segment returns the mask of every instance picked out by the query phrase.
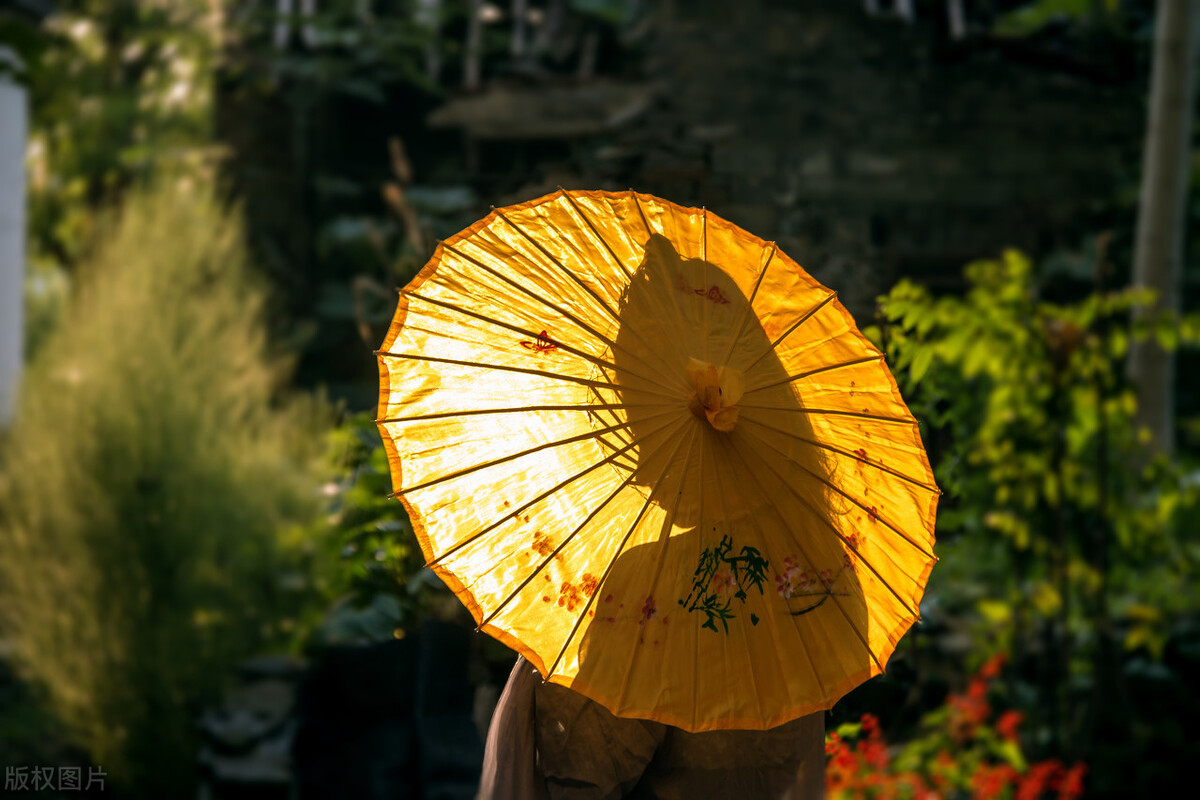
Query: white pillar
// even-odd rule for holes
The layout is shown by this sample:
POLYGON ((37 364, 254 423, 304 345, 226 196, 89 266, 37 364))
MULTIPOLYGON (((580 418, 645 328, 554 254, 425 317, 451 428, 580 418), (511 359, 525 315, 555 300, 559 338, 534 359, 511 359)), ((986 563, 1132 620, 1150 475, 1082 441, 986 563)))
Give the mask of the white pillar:
MULTIPOLYGON (((15 406, 17 387, 23 359, 23 288, 25 269, 25 180, 24 161, 27 138, 28 111, 26 90, 5 74, 0 73, 0 427, 5 427, 11 422, 15 406)), ((0 60, 19 63, 9 50, 0 46, 0 60)))

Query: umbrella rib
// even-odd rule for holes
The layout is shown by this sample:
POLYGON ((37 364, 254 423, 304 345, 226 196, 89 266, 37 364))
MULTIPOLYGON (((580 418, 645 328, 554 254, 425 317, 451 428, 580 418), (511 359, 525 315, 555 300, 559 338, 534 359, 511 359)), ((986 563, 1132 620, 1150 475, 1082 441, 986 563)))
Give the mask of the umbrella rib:
POLYGON ((632 189, 628 189, 628 194, 633 201, 637 209, 645 227, 649 235, 653 236, 655 232, 651 227, 638 199, 637 195, 632 189))
MULTIPOLYGON (((755 669, 748 670, 758 712, 758 719, 764 719, 764 715, 761 692, 759 688, 755 669)), ((715 492, 721 519, 729 519, 728 510, 725 503, 725 494, 719 490, 715 492)), ((738 626, 746 650, 749 651, 749 642, 745 624, 738 626)), ((720 442, 726 451, 733 449, 725 438, 721 438, 720 442)), ((718 477, 714 474, 714 480, 718 477)))
MULTIPOLYGON (((463 314, 486 323, 500 327, 528 337, 532 340, 537 340, 545 331, 540 333, 485 316, 477 312, 471 311, 455 304, 425 296, 414 291, 406 291, 406 295, 442 308, 463 314)), ((551 339, 550 342, 558 349, 578 356, 594 364, 625 372, 632 376, 649 383, 657 382, 637 372, 570 346, 562 342, 551 339)))
POLYGON ((767 389, 790 383, 796 382, 818 374, 883 359, 884 355, 880 353, 817 368, 768 384, 744 390, 743 396, 767 389))
POLYGON ((669 422, 633 441, 583 470, 572 475, 488 526, 456 543, 447 550, 425 563, 426 567, 434 566, 457 552, 467 545, 490 532, 509 520, 518 516, 522 513, 574 481, 609 463, 613 462, 624 453, 631 449, 649 436, 656 434, 669 427, 669 422))
MULTIPOLYGON (((551 676, 554 672, 589 611, 597 596, 601 594, 601 589, 612 571, 620 555, 650 506, 654 495, 654 491, 649 491, 639 512, 622 539, 616 550, 616 554, 606 566, 603 574, 597 583, 597 588, 588 599, 550 668, 547 671, 547 677, 551 676)), ((662 480, 678 452, 682 443, 681 439, 676 441, 669 458, 665 461, 661 472, 650 485, 657 486, 662 480)))
POLYGON ((474 257, 443 240, 442 247, 463 259, 471 263, 550 309, 558 313, 609 346, 615 346, 615 342, 581 319, 563 307, 551 302, 541 295, 530 290, 474 257))
POLYGON ((574 411, 597 412, 613 409, 648 408, 664 407, 668 404, 653 404, 606 403, 602 404, 586 404, 532 405, 498 408, 473 409, 407 416, 383 418, 375 420, 376 423, 402 423, 424 421, 478 415, 542 411, 574 411))
MULTIPOLYGON (((612 405, 603 405, 596 411, 595 415, 603 424, 620 421, 616 414, 612 412, 612 405)), ((605 399, 600 395, 599 391, 593 388, 588 391, 593 395, 603 404, 605 399)), ((629 440, 621 436, 621 432, 614 433, 614 438, 623 443, 629 440)), ((666 404, 654 404, 650 407, 661 407, 666 404)), ((601 439, 603 444, 608 444, 605 440, 601 439)))
MULTIPOLYGON (((707 212, 706 207, 702 205, 702 232, 700 246, 702 277, 702 285, 705 292, 709 285, 707 254, 707 212)), ((709 350, 709 318, 710 314, 709 303, 702 303, 702 323, 705 334, 702 346, 704 362, 710 361, 709 350)))
MULTIPOLYGON (((574 383, 595 388, 596 387, 618 390, 625 388, 613 383, 598 381, 571 375, 509 365, 491 364, 410 353, 399 353, 388 351, 375 351, 375 355, 380 356, 438 363, 502 371, 510 371, 574 383)), ((638 389, 638 391, 647 394, 652 394, 674 400, 679 400, 678 396, 649 389, 638 389)))
POLYGON ((608 337, 566 309, 550 301, 509 278, 471 255, 446 242, 442 242, 442 247, 463 259, 473 264, 484 271, 559 314, 610 347, 615 351, 620 350, 632 355, 643 363, 653 368, 653 365, 636 353, 631 353, 627 348, 619 347, 616 341, 608 337))
POLYGON ((798 435, 754 419, 748 416, 742 416, 741 421, 749 422, 769 430, 826 450, 834 452, 899 478, 913 485, 939 495, 942 493, 938 488, 879 463, 873 462, 867 459, 829 444, 798 435))
POLYGON ((591 232, 594 238, 608 251, 614 262, 622 271, 625 275, 627 279, 631 279, 632 275, 626 267, 624 263, 618 258, 608 242, 601 236, 590 218, 576 202, 569 191, 564 190, 560 185, 559 190, 576 212, 583 220, 591 232))
POLYGON ((495 209, 495 213, 506 223, 518 232, 549 260, 553 263, 566 275, 595 300, 615 320, 619 322, 619 316, 598 293, 581 280, 575 273, 568 269, 538 241, 505 215, 501 209, 495 209))
MULTIPOLYGON (((763 490, 760 482, 755 481, 754 485, 783 525, 785 532, 789 527, 788 520, 778 506, 776 499, 763 490)), ((825 517, 792 488, 792 494, 819 519, 825 522, 838 537, 842 538, 840 534, 825 517)), ((807 647, 802 647, 823 697, 826 693, 826 689, 810 653, 807 647)), ((797 537, 794 542, 801 555, 813 569, 817 570, 817 562, 810 557, 802 542, 801 538, 797 537)), ((834 605, 839 611, 848 625, 853 629, 857 630, 852 620, 835 595, 830 595, 834 600, 834 605)), ((754 474, 755 470, 737 448, 730 448, 749 474, 754 474)), ((798 620, 789 613, 794 629, 803 643, 804 638, 797 626, 798 620)), ((791 489, 790 484, 783 480, 776 470, 768 465, 767 468, 787 486, 791 489)), ((866 651, 871 652, 868 645, 866 651)), ((877 666, 879 660, 875 659, 877 666)))
POLYGON ((821 416, 827 415, 834 416, 844 416, 910 425, 915 424, 915 419, 909 418, 850 411, 839 409, 798 407, 784 408, 771 406, 746 404, 738 402, 738 406, 744 409, 750 409, 814 415, 821 416))
MULTIPOLYGON (((680 481, 681 490, 676 495, 670 515, 664 515, 663 528, 660 532, 660 540, 656 555, 656 562, 654 570, 654 577, 650 583, 652 597, 662 574, 666 551, 670 538, 670 529, 677 515, 682 496, 683 481, 688 471, 696 441, 696 434, 701 429, 693 427, 692 434, 689 438, 688 451, 684 458, 680 481)), ((616 708, 619 709, 623 706, 633 668, 641 649, 635 647, 630 657, 630 667, 623 678, 621 687, 617 695, 616 708)), ((601 593, 602 585, 597 587, 597 594, 601 593)))
MULTIPOLYGON (((501 601, 497 607, 480 622, 480 627, 489 623, 540 573, 574 538, 596 515, 634 480, 636 473, 631 473, 569 534, 562 541, 512 592, 501 601)), ((597 584, 593 597, 599 592, 603 582, 603 578, 597 584)), ((559 661, 557 659, 547 672, 547 679, 559 661)), ((579 478, 585 473, 581 473, 571 479, 579 478)), ((659 430, 664 429, 670 426, 663 426, 659 430)), ((588 607, 591 601, 589 597, 588 607)), ((586 606, 584 611, 586 615, 586 606)))
MULTIPOLYGON (((650 225, 636 193, 630 188, 628 191, 629 196, 633 201, 636 208, 649 236, 653 237, 655 232, 650 225)), ((685 325, 684 315, 678 297, 673 293, 671 294, 672 306, 675 312, 675 315, 681 326, 685 325)), ((707 348, 707 338, 705 341, 707 348)), ((705 312, 707 315, 707 308, 705 312)))
MULTIPOLYGON (((704 447, 703 442, 698 452, 696 472, 696 483, 697 523, 694 530, 698 533, 694 537, 696 544, 696 563, 700 564, 704 548, 703 538, 701 534, 705 529, 704 478, 705 456, 708 450, 704 447)), ((690 661, 692 674, 691 679, 691 686, 695 687, 699 685, 699 629, 692 638, 693 654, 690 661)), ((693 702, 691 725, 695 728, 698 709, 693 702)))
POLYGON ((765 275, 777 252, 777 246, 773 241, 771 252, 757 277, 750 296, 743 310, 743 314, 735 335, 731 338, 722 362, 722 367, 726 367, 732 354, 735 342, 741 337, 753 309, 753 304, 765 275))
MULTIPOLYGON (((540 574, 546 565, 550 563, 599 512, 633 481, 634 475, 630 473, 615 490, 586 517, 579 524, 536 568, 501 601, 497 607, 480 622, 480 628, 488 624, 503 611, 506 606, 535 578, 540 574)), ((553 672, 553 666, 557 666, 557 660, 547 673, 547 678, 553 672)))
POLYGON ((837 297, 837 292, 831 292, 780 335, 777 339, 773 341, 769 347, 744 369, 744 372, 748 372, 760 361, 765 357, 776 350, 780 343, 789 336, 803 324, 830 302, 837 297))
MULTIPOLYGON (((477 464, 414 486, 403 488, 388 495, 389 498, 422 490, 443 482, 470 474, 477 471, 512 461, 543 450, 551 449, 592 438, 596 438, 615 429, 626 426, 627 422, 618 425, 591 431, 564 439, 545 443, 487 462, 477 464)), ((678 414, 673 410, 650 416, 646 419, 653 419, 658 417, 678 414)))
MULTIPOLYGON (((870 516, 879 521, 928 558, 937 558, 934 554, 875 511, 865 506, 861 502, 833 484, 827 479, 821 476, 799 463, 793 462, 799 468, 830 489, 857 506, 870 516)), ((764 442, 774 452, 782 457, 786 458, 786 455, 782 453, 761 436, 750 434, 760 441, 764 442)))

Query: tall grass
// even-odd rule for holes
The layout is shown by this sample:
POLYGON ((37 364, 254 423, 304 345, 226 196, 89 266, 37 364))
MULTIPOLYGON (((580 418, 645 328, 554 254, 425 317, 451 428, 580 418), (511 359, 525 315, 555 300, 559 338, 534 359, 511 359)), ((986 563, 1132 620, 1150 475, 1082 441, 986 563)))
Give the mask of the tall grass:
POLYGON ((176 186, 132 193, 95 258, 83 271, 68 311, 27 371, 16 424, 0 451, 0 635, 11 641, 22 673, 44 689, 48 702, 124 796, 186 797, 192 773, 194 714, 215 694, 231 663, 271 641, 274 626, 288 611, 279 581, 287 562, 279 531, 311 513, 314 494, 303 466, 303 443, 316 440, 312 415, 289 410, 276 401, 288 365, 272 357, 263 326, 264 287, 250 273, 239 223, 205 190, 176 186))

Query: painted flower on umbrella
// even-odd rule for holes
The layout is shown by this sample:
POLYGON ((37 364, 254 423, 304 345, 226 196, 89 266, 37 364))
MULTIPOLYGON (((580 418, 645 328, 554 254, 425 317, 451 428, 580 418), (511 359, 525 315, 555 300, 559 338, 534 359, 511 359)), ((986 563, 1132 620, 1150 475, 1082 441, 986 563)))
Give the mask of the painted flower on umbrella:
POLYGON ((646 622, 650 621, 657 613, 657 608, 655 600, 653 596, 648 596, 641 610, 641 618, 639 622, 639 626, 644 626, 646 622))
POLYGON ((712 584, 713 588, 719 592, 732 592, 738 589, 737 581, 730 570, 725 569, 719 571, 714 575, 712 584))
POLYGON ((798 587, 798 582, 804 574, 794 556, 786 556, 783 561, 783 571, 775 576, 777 594, 787 599, 792 597, 796 594, 798 587))
POLYGON ((849 534, 846 538, 846 549, 843 555, 843 568, 852 569, 857 561, 858 557, 857 553, 863 542, 863 537, 859 534, 849 534))

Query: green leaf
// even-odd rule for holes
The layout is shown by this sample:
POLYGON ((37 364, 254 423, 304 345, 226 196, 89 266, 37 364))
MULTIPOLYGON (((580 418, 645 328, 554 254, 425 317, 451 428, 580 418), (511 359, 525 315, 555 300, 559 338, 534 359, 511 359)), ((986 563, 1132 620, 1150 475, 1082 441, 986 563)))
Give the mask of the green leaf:
POLYGON ((934 354, 933 348, 929 346, 924 346, 917 349, 910 365, 910 380, 914 385, 920 382, 929 368, 932 362, 934 354))

